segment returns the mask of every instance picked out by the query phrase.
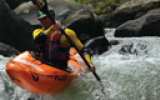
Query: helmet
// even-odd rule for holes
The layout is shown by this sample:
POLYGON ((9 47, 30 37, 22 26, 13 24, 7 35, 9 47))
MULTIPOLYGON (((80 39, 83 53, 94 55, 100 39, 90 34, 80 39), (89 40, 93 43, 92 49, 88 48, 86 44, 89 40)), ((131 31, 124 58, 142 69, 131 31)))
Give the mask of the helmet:
MULTIPOLYGON (((47 16, 46 14, 41 11, 38 11, 37 16, 37 18, 38 20, 47 16)), ((55 13, 52 7, 48 6, 47 7, 48 11, 51 16, 55 16, 55 13)))

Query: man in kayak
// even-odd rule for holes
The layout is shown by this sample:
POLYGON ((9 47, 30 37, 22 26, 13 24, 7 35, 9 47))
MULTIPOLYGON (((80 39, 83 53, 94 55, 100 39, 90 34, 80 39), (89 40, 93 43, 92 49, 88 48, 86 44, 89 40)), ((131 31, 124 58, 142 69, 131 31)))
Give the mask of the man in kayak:
MULTIPOLYGON (((69 48, 73 46, 71 44, 69 41, 62 31, 60 30, 62 27, 60 23, 56 21, 56 23, 54 26, 53 24, 49 17, 47 15, 40 11, 38 11, 38 19, 43 27, 42 29, 38 29, 34 30, 33 35, 34 40, 37 45, 39 48, 42 54, 41 56, 46 60, 51 62, 54 64, 62 66, 67 66, 67 62, 69 58, 69 48)), ((95 73, 95 66, 92 64, 88 50, 85 48, 78 38, 73 30, 66 28, 64 31, 73 42, 78 49, 82 54, 86 60, 90 65, 91 67, 89 70, 94 73, 95 73)), ((53 9, 53 8, 48 6, 48 10, 53 19, 55 19, 55 13, 53 9)))

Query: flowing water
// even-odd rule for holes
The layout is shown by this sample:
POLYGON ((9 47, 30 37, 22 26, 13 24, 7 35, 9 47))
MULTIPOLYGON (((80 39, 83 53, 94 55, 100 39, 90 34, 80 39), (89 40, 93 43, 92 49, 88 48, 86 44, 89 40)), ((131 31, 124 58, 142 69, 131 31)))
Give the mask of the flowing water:
POLYGON ((79 78, 73 81, 71 85, 59 94, 45 95, 36 95, 24 90, 17 86, 12 83, 8 77, 5 71, 5 66, 8 61, 13 57, 8 58, 0 56, 0 93, 0 100, 159 100, 160 96, 160 52, 159 54, 160 48, 160 38, 156 37, 131 38, 115 38, 113 35, 115 29, 105 29, 108 34, 105 36, 111 41, 119 41, 119 45, 114 45, 106 52, 101 55, 96 55, 91 58, 96 67, 97 73, 101 78, 104 86, 104 90, 105 94, 101 93, 99 84, 91 73, 87 73, 87 74, 83 76, 79 76, 79 78))

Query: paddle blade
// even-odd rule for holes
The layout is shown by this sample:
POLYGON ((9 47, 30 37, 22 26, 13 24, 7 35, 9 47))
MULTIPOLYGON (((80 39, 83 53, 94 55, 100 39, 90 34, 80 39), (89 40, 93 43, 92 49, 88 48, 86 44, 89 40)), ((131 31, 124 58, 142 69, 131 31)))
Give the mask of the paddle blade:
POLYGON ((48 9, 46 8, 47 6, 47 1, 45 0, 31 0, 38 10, 42 11, 44 9, 48 9))

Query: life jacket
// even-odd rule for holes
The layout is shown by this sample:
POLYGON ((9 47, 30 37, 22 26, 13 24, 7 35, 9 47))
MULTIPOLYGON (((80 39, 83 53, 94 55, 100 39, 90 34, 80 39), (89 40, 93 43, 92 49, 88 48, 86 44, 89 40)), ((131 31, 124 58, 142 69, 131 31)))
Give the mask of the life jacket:
POLYGON ((49 61, 56 63, 57 62, 62 62, 60 63, 65 62, 67 62, 68 59, 69 49, 66 45, 61 45, 60 43, 61 31, 58 32, 54 35, 50 35, 47 39, 44 47, 45 49, 43 53, 44 58, 49 61))

